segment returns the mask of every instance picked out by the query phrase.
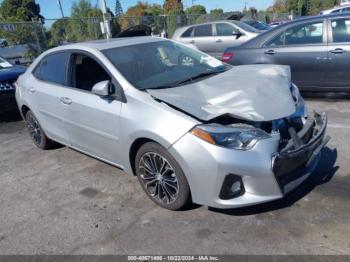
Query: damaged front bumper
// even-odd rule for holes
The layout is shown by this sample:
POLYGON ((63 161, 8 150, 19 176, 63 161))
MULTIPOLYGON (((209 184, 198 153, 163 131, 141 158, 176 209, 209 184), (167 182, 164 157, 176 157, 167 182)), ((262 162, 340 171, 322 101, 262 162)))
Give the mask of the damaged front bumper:
POLYGON ((310 117, 305 124, 303 129, 297 133, 297 136, 293 139, 291 139, 284 149, 280 152, 273 155, 272 162, 272 169, 278 183, 283 193, 287 193, 293 189, 303 181, 312 172, 316 165, 318 156, 322 149, 329 141, 331 137, 326 136, 327 118, 325 113, 320 114, 315 112, 314 117, 310 117))
POLYGON ((181 166, 188 180, 191 190, 192 198, 195 203, 220 208, 235 208, 253 205, 279 199, 302 183, 314 170, 318 163, 320 152, 329 140, 326 134, 327 118, 325 114, 319 114, 315 113, 314 117, 310 117, 304 126, 284 148, 280 150, 280 134, 272 134, 270 138, 259 141, 252 150, 242 151, 219 147, 208 143, 196 137, 189 133, 173 145, 169 150, 181 166), (230 197, 223 197, 223 189, 227 187, 227 183, 238 177, 243 188, 241 192, 230 197))

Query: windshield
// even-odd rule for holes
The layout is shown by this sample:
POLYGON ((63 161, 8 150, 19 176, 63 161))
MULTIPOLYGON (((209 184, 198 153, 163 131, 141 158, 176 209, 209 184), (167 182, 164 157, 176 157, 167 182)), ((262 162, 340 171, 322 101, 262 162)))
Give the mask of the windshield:
POLYGON ((248 32, 256 33, 260 33, 260 31, 253 27, 243 22, 239 21, 233 21, 234 25, 235 24, 242 29, 248 32))
POLYGON ((119 71, 132 85, 141 90, 145 89, 166 88, 174 87, 217 74, 227 70, 232 67, 218 60, 199 51, 171 41, 167 40, 115 48, 106 50, 103 52, 119 71))
POLYGON ((258 21, 247 21, 244 23, 246 23, 255 28, 259 30, 265 30, 269 28, 269 26, 265 23, 258 21))
POLYGON ((11 64, 3 58, 1 56, 0 59, 0 69, 12 67, 12 64, 11 64))

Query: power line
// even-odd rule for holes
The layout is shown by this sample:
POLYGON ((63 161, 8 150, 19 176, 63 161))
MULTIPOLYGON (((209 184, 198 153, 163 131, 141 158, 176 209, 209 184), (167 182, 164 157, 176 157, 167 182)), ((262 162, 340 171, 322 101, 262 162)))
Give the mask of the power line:
POLYGON ((61 2, 60 0, 57 0, 57 2, 59 6, 61 13, 63 19, 65 17, 64 14, 61 2))

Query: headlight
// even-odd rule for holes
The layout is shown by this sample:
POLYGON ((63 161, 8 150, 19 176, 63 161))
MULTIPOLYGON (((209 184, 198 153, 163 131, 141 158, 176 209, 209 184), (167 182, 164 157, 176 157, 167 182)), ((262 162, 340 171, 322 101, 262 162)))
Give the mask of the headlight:
POLYGON ((248 150, 254 147, 257 142, 263 139, 270 138, 270 135, 263 131, 263 130, 251 127, 245 126, 230 127, 213 125, 200 125, 192 129, 191 133, 201 139, 211 144, 217 145, 223 147, 235 149, 240 150, 248 150))
POLYGON ((292 115, 294 116, 307 117, 308 115, 308 110, 304 100, 300 93, 300 92, 297 86, 293 84, 291 87, 291 92, 296 104, 296 112, 292 115))

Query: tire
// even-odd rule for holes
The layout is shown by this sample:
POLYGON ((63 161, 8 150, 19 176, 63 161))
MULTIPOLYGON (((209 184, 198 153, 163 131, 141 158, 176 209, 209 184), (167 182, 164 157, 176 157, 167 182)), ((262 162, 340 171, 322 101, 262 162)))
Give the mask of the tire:
POLYGON ((158 144, 153 142, 146 143, 138 150, 135 161, 135 170, 140 183, 143 189, 150 199, 158 205, 169 210, 178 210, 187 206, 191 201, 190 189, 186 178, 181 168, 174 158, 170 154, 168 151, 158 144))
POLYGON ((55 142, 51 140, 47 137, 37 119, 33 113, 31 112, 33 111, 28 111, 25 116, 25 121, 31 138, 34 144, 39 148, 44 150, 53 148, 56 144, 55 142))

